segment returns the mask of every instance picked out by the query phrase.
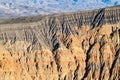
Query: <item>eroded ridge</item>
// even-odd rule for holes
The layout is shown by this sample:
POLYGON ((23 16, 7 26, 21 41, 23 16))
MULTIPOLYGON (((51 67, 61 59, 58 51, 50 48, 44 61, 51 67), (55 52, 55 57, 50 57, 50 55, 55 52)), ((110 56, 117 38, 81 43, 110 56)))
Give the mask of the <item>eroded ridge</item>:
POLYGON ((120 68, 119 70, 120 48, 120 6, 116 6, 118 7, 113 7, 107 8, 91 11, 85 11, 73 13, 60 14, 50 15, 42 17, 21 18, 3 21, 3 23, 0 23, 0 76, 0 80, 118 80, 119 78, 119 74, 120 68))

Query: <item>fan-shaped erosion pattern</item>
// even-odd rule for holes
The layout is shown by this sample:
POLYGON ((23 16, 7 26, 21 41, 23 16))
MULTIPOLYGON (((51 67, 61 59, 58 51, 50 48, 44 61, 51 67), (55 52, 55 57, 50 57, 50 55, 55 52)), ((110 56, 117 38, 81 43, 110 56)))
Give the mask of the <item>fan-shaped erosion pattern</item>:
POLYGON ((0 80, 119 80, 119 74, 120 70, 119 66, 120 62, 120 12, 120 6, 116 6, 118 7, 112 7, 106 8, 90 11, 86 11, 71 13, 58 14, 45 16, 28 17, 13 19, 5 20, 0 22, 0 80))

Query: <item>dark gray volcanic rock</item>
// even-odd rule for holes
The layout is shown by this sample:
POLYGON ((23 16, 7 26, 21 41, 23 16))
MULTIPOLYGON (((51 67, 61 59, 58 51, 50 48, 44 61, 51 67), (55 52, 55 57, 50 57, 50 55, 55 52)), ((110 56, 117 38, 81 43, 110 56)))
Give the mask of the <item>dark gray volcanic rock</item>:
POLYGON ((120 6, 116 6, 118 7, 105 8, 97 10, 91 11, 86 11, 73 13, 59 14, 44 16, 26 17, 14 19, 7 20, 2 22, 0 26, 0 40, 3 40, 4 42, 8 41, 8 40, 12 42, 19 41, 26 41, 31 43, 31 45, 35 44, 34 45, 39 43, 39 46, 42 45, 49 47, 51 50, 54 49, 55 45, 58 44, 59 44, 59 40, 57 38, 58 35, 56 34, 60 34, 68 36, 69 35, 78 35, 74 28, 76 25, 79 28, 83 26, 87 26, 87 25, 91 27, 91 29, 97 27, 99 27, 106 24, 115 24, 120 22, 120 6))
POLYGON ((3 20, 0 21, 0 76, 0 80, 6 80, 10 79, 15 80, 67 80, 119 80, 119 63, 120 55, 119 57, 120 49, 120 5, 115 7, 104 8, 100 9, 91 11, 86 11, 70 13, 57 14, 44 16, 24 17, 15 19, 3 20))

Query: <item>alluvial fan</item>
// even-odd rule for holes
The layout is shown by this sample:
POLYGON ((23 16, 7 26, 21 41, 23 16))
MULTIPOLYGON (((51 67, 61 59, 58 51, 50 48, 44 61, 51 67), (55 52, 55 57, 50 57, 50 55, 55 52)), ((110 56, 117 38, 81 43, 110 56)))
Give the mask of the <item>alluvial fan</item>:
POLYGON ((69 13, 58 14, 42 16, 27 17, 23 17, 21 18, 4 20, 0 21, 0 80, 118 80, 120 79, 119 75, 120 69, 120 33, 120 5, 115 7, 103 8, 101 9, 89 11, 85 11, 69 13))

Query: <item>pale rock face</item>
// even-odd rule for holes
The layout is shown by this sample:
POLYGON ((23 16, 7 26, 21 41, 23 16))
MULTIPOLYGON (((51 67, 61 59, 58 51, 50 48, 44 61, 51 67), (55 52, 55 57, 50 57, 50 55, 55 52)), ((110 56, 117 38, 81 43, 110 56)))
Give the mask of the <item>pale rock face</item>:
POLYGON ((118 7, 114 7, 103 9, 91 11, 86 11, 74 13, 58 14, 54 15, 29 17, 15 19, 11 19, 3 21, 1 21, 0 26, 0 80, 108 80, 108 79, 112 80, 119 79, 119 66, 120 62, 119 61, 120 57, 119 52, 120 54, 120 6, 116 6, 118 7))

